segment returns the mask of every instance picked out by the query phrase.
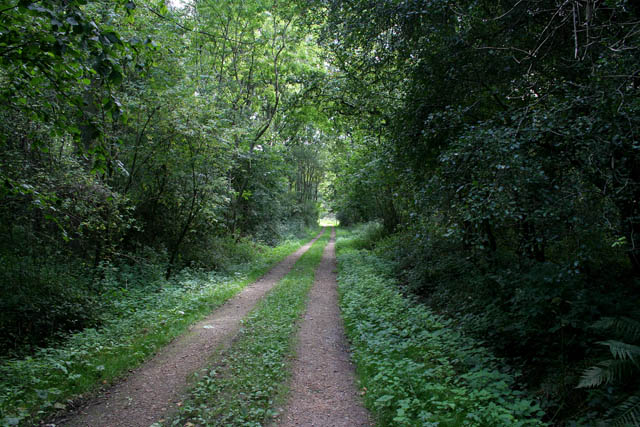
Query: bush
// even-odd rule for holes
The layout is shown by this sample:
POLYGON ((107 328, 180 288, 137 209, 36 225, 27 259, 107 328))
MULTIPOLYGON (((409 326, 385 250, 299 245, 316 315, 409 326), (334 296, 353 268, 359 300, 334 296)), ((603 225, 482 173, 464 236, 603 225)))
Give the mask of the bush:
POLYGON ((308 229, 317 226, 316 219, 303 218, 302 216, 295 216, 285 221, 276 221, 266 222, 257 227, 254 236, 256 240, 270 246, 274 246, 283 241, 299 238, 305 235, 308 229))
POLYGON ((542 397, 541 403, 547 412, 557 414, 558 419, 569 419, 589 402, 587 392, 575 389, 582 369, 586 367, 595 341, 600 338, 588 327, 601 317, 634 312, 637 293, 632 281, 624 277, 625 269, 620 266, 620 256, 615 249, 603 242, 585 240, 580 247, 580 258, 566 252, 567 244, 553 250, 554 258, 543 261, 522 257, 513 251, 498 248, 494 253, 482 248, 465 248, 461 241, 437 229, 423 230, 415 228, 389 237, 376 244, 375 253, 389 262, 389 267, 406 292, 418 298, 436 312, 455 320, 457 326, 476 339, 480 339, 498 355, 507 358, 511 364, 519 366, 523 373, 520 381, 524 387, 538 391, 542 397))
POLYGON ((212 269, 218 271, 229 271, 235 265, 247 262, 253 259, 261 249, 256 243, 246 238, 242 238, 237 240, 230 236, 203 236, 196 245, 185 245, 182 255, 184 259, 189 261, 189 266, 197 268, 212 269))
POLYGON ((350 229, 350 247, 356 249, 372 249, 376 243, 383 238, 385 232, 383 226, 378 222, 372 222, 361 224, 354 226, 350 229))
POLYGON ((60 260, 37 258, 30 256, 18 256, 0 253, 0 348, 4 349, 0 356, 28 352, 30 348, 47 344, 59 334, 82 329, 96 324, 97 319, 93 307, 96 303, 92 285, 91 275, 79 265, 73 263, 63 264, 60 260))

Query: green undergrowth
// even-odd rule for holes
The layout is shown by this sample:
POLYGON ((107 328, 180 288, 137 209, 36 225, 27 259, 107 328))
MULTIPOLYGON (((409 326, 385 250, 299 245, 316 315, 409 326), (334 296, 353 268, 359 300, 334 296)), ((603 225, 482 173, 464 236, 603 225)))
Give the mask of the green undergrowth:
POLYGON ((297 321, 305 310, 308 293, 314 281, 316 267, 321 262, 323 250, 329 239, 329 233, 325 232, 324 236, 315 243, 310 250, 301 257, 290 272, 258 304, 244 320, 239 335, 230 349, 224 351, 210 368, 198 379, 191 392, 190 397, 170 424, 174 426, 183 425, 227 425, 258 426, 270 422, 278 413, 276 406, 282 403, 286 394, 286 380, 289 374, 289 361, 294 348, 294 336, 298 326, 297 321))
POLYGON ((338 253, 340 302, 348 337, 351 342, 358 375, 365 394, 365 404, 372 411, 379 425, 410 426, 536 426, 545 425, 539 419, 543 414, 538 404, 526 398, 523 392, 513 390, 514 374, 499 360, 477 342, 462 335, 453 327, 453 323, 433 313, 430 309, 403 296, 390 275, 391 265, 363 248, 363 237, 358 233, 342 231, 337 243, 338 253))
POLYGON ((206 272, 193 270, 184 270, 173 279, 142 288, 128 287, 126 283, 112 282, 107 285, 104 297, 110 301, 99 328, 89 328, 70 336, 56 347, 38 349, 30 356, 18 359, 5 359, 0 361, 0 424, 5 425, 31 425, 40 419, 66 409, 75 397, 96 389, 101 384, 108 384, 128 370, 137 366, 161 347, 186 330, 189 325, 202 318, 262 275, 309 239, 310 233, 305 238, 286 242, 276 247, 261 247, 261 255, 249 262, 235 266, 233 273, 206 272))

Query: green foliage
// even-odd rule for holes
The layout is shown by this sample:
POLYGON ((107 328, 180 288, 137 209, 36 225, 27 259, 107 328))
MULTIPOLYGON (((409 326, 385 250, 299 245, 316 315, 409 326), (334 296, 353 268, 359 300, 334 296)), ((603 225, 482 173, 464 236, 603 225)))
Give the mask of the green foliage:
POLYGON ((35 346, 46 345, 49 341, 53 341, 64 331, 75 331, 94 326, 98 321, 95 309, 97 303, 90 277, 85 269, 78 265, 62 264, 60 259, 44 262, 39 257, 29 256, 16 256, 4 253, 0 258, 0 343, 3 357, 14 353, 23 354, 35 346))
MULTIPOLYGON (((45 158, 30 158, 29 153, 8 149, 0 154, 3 164, 2 171, 11 180, 29 191, 14 192, 10 191, 0 194, 4 203, 0 208, 0 234, 2 238, 0 245, 0 300, 3 308, 0 337, 4 354, 26 345, 43 345, 61 333, 94 326, 97 320, 94 311, 97 290, 95 269, 102 259, 112 259, 125 234, 129 231, 132 221, 128 201, 101 183, 95 176, 87 175, 78 162, 64 157, 53 167, 45 158)), ((66 149, 61 143, 60 150, 66 149)))
POLYGON ((400 220, 400 212, 402 204, 401 192, 394 179, 394 172, 384 148, 375 142, 374 138, 367 136, 365 132, 356 130, 347 136, 342 135, 334 145, 332 163, 333 177, 328 191, 332 194, 331 206, 341 224, 347 226, 363 222, 378 220, 382 223, 387 233, 394 231, 400 220))
MULTIPOLYGON (((228 273, 183 270, 170 281, 164 280, 164 265, 150 265, 143 267, 103 265, 104 278, 100 283, 99 294, 82 294, 84 298, 91 296, 91 303, 81 308, 93 313, 99 324, 70 335, 55 346, 40 348, 21 358, 2 358, 0 365, 0 420, 6 425, 15 421, 23 425, 29 425, 57 410, 64 409, 73 398, 82 393, 93 390, 103 382, 112 381, 136 366, 174 338, 184 332, 190 324, 205 316, 260 276, 294 250, 300 247, 305 239, 291 241, 274 248, 256 247, 250 261, 236 260, 236 267, 228 273)), ((62 306, 53 294, 47 313, 56 313, 60 310, 73 308, 74 300, 69 300, 62 306)), ((38 294, 30 303, 35 304, 44 295, 38 294)), ((70 311, 64 319, 74 320, 70 311)), ((70 288, 74 292, 80 292, 78 286, 70 288)), ((33 313, 40 317, 44 313, 33 313)))
MULTIPOLYGON (((609 286, 612 280, 621 280, 621 276, 615 276, 617 257, 586 261, 578 265, 568 259, 562 263, 522 261, 509 251, 499 250, 488 259, 470 257, 461 243, 452 239, 448 230, 426 229, 415 226, 404 232, 376 243, 375 253, 389 262, 404 291, 417 295, 434 310, 455 320, 456 325, 470 335, 484 342, 496 353, 520 368, 523 374, 519 379, 520 386, 540 391, 542 405, 548 413, 558 413, 557 417, 569 417, 564 409, 584 405, 590 400, 586 392, 574 388, 585 365, 584 359, 589 360, 593 341, 604 340, 589 327, 599 318, 622 312, 631 313, 635 310, 634 293, 627 288, 609 286)), ((487 250, 480 247, 475 249, 481 254, 487 250)))
POLYGON ((636 426, 640 425, 640 395, 636 395, 630 397, 608 412, 609 417, 607 421, 609 425, 617 427, 626 426, 636 426))
MULTIPOLYGON (((123 40, 113 26, 101 22, 84 0, 61 1, 49 0, 36 2, 12 0, 2 5, 3 31, 0 37, 2 71, 0 75, 3 89, 0 93, 3 106, 3 115, 10 114, 21 124, 26 118, 47 129, 53 137, 67 135, 93 155, 96 168, 101 169, 105 166, 106 141, 104 137, 106 130, 99 123, 98 112, 117 118, 121 117, 120 103, 111 91, 123 80, 123 68, 130 58, 131 46, 127 40, 123 40)), ((122 0, 98 7, 105 13, 131 13, 133 3, 122 0)), ((26 135, 19 125, 12 133, 2 135, 0 141, 1 145, 12 144, 26 135)), ((33 143, 36 149, 48 149, 47 141, 37 141, 33 143)))
POLYGON ((457 332, 452 322, 438 316, 424 306, 404 297, 397 291, 395 281, 389 277, 392 266, 367 250, 358 250, 351 246, 359 241, 343 235, 338 241, 339 265, 339 288, 341 296, 341 305, 348 336, 353 346, 353 355, 367 405, 374 413, 381 425, 545 425, 538 419, 543 413, 538 405, 523 396, 522 392, 512 390, 514 378, 502 361, 493 356, 477 342, 457 332))
POLYGON ((638 344, 640 336, 640 323, 632 318, 626 317, 615 318, 607 317, 595 323, 592 328, 603 332, 614 338, 599 342, 598 344, 607 347, 610 353, 607 357, 601 356, 602 360, 596 365, 585 370, 578 384, 577 388, 592 388, 608 385, 608 391, 594 392, 592 394, 597 401, 599 395, 604 394, 615 402, 605 415, 605 421, 610 425, 640 425, 640 405, 639 368, 640 348, 638 344))
POLYGON ((306 307, 306 296, 313 283, 315 270, 322 258, 323 250, 330 236, 326 233, 301 257, 292 269, 244 320, 241 331, 229 350, 223 350, 216 362, 196 383, 171 425, 183 425, 188 422, 204 425, 265 425, 278 415, 276 405, 282 401, 285 395, 284 382, 288 376, 297 322, 306 307))
MULTIPOLYGON (((0 8, 0 202, 0 294, 3 328, 1 342, 13 351, 50 342, 55 336, 100 324, 102 297, 98 279, 144 285, 146 275, 159 284, 186 266, 233 271, 236 261, 249 260, 257 242, 275 245, 315 223, 319 210, 330 210, 343 225, 376 221, 359 245, 378 248, 389 260, 404 289, 458 320, 459 325, 523 368, 527 385, 541 390, 558 423, 581 410, 586 394, 571 392, 585 363, 596 351, 590 343, 604 341, 615 353, 600 360, 630 363, 638 340, 601 336, 587 327, 599 318, 627 315, 638 298, 640 214, 640 107, 636 24, 640 9, 629 1, 463 1, 459 2, 382 0, 289 2, 281 1, 197 1, 176 9, 161 1, 9 0, 0 8), (135 260, 155 258, 148 271, 135 260)), ((617 391, 595 405, 602 415, 615 403, 617 391)), ((592 378, 616 379, 619 375, 602 367, 592 378)), ((620 389, 636 387, 627 374, 620 389)))
POLYGON ((25 352, 31 347, 48 344, 67 333, 99 325, 102 302, 100 279, 106 280, 114 266, 122 280, 136 287, 146 280, 142 265, 151 263, 149 283, 160 283, 158 269, 163 268, 167 278, 186 267, 231 271, 264 249, 261 244, 276 245, 304 234, 317 220, 315 193, 301 198, 292 172, 312 163, 314 190, 323 174, 325 135, 321 141, 307 138, 316 134, 313 119, 326 128, 326 118, 304 95, 308 82, 323 76, 318 53, 295 19, 296 7, 282 2, 197 2, 184 9, 166 7, 163 1, 10 1, 2 5, 0 40, 0 223, 0 266, 1 343, 6 351, 25 352), (301 140, 309 146, 304 157, 294 155, 301 140))
MULTIPOLYGON (((455 318, 459 325, 522 368, 524 384, 542 393, 545 408, 557 424, 585 411, 587 392, 575 390, 581 368, 590 363, 592 341, 603 340, 588 327, 600 317, 627 315, 640 295, 637 285, 640 269, 640 254, 636 236, 640 235, 640 161, 637 138, 640 131, 637 69, 640 34, 632 30, 640 10, 628 2, 557 2, 427 1, 365 0, 313 2, 320 11, 321 44, 327 49, 337 77, 325 88, 340 134, 333 153, 337 164, 331 175, 331 188, 336 190, 333 207, 342 223, 379 220, 388 232, 399 232, 380 244, 377 253, 391 259, 399 284, 438 311, 455 318)), ((603 399, 587 411, 592 419, 603 416, 615 399, 603 399)), ((633 379, 625 387, 634 388, 633 379)))
POLYGON ((373 249, 375 245, 384 235, 384 228, 380 223, 374 222, 368 222, 370 223, 360 224, 347 229, 349 232, 349 246, 354 249, 365 249, 369 250, 373 249))

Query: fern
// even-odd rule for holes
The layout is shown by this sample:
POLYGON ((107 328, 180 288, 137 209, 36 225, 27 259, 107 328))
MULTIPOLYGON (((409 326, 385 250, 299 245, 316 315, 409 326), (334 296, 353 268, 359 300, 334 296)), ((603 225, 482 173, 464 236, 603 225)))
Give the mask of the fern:
POLYGON ((600 342, 598 343, 603 345, 608 346, 614 358, 622 360, 629 360, 633 362, 637 360, 634 358, 640 356, 640 347, 632 344, 628 344, 620 341, 614 340, 607 340, 609 341, 600 342))
POLYGON ((622 360, 606 360, 601 362, 596 366, 591 367, 584 371, 577 388, 585 388, 596 387, 601 385, 619 381, 629 377, 633 370, 628 361, 622 360))
POLYGON ((630 393, 621 391, 637 381, 637 375, 640 370, 640 344, 640 322, 627 317, 621 318, 604 318, 592 326, 596 329, 609 331, 616 338, 597 343, 609 348, 611 356, 584 371, 577 387, 582 388, 598 387, 610 383, 616 383, 623 386, 620 390, 624 396, 624 400, 609 410, 605 415, 606 425, 617 426, 640 426, 640 389, 630 393))
POLYGON ((615 427, 640 426, 640 391, 636 391, 636 393, 628 398, 623 402, 607 412, 608 424, 615 427))
POLYGON ((640 322, 628 317, 615 318, 609 317, 604 317, 593 325, 593 329, 608 330, 613 332, 617 335, 631 341, 638 341, 640 338, 640 322))

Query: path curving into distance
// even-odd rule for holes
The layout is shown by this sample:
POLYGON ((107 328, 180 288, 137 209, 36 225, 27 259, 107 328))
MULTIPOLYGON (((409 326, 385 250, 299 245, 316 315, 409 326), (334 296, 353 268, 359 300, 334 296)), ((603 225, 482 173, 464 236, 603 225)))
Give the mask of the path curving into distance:
POLYGON ((363 405, 355 381, 355 371, 350 359, 349 350, 339 309, 336 276, 335 229, 333 229, 331 239, 324 250, 323 258, 316 271, 314 285, 310 292, 307 310, 299 331, 290 387, 289 400, 277 424, 282 427, 305 426, 330 427, 347 426, 351 427, 375 425, 363 405))
POLYGON ((296 262, 324 232, 324 228, 315 238, 278 264, 260 279, 249 285, 201 321, 191 326, 189 332, 179 337, 162 349, 153 357, 118 383, 68 416, 58 421, 58 425, 72 426, 111 427, 147 427, 174 411, 181 400, 191 374, 207 366, 211 354, 222 346, 229 345, 240 328, 240 322, 266 293, 288 273, 296 262))

